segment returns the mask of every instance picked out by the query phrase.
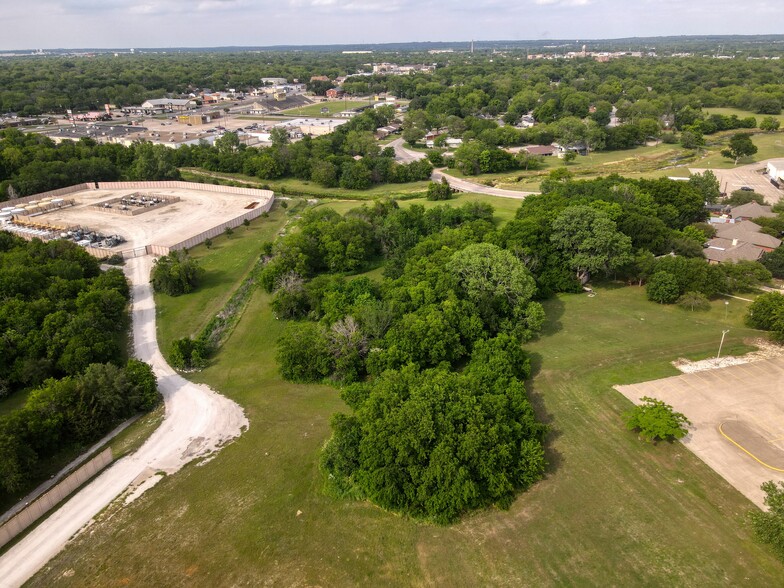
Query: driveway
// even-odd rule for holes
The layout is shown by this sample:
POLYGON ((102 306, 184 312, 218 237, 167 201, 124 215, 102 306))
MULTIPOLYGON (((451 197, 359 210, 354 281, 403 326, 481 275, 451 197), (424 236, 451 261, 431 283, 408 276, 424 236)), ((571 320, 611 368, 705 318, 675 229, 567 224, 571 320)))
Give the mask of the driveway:
POLYGON ((197 385, 179 376, 166 362, 159 349, 156 336, 154 300, 149 282, 152 258, 147 256, 128 260, 125 270, 132 284, 132 312, 134 347, 136 357, 151 364, 158 378, 159 388, 165 401, 165 418, 159 427, 139 450, 113 464, 54 512, 0 558, 0 585, 4 588, 21 586, 63 548, 71 537, 82 529, 98 513, 128 489, 133 488, 134 498, 157 481, 156 472, 175 473, 186 464, 215 452, 223 445, 238 437, 249 426, 241 406, 203 385, 197 385))

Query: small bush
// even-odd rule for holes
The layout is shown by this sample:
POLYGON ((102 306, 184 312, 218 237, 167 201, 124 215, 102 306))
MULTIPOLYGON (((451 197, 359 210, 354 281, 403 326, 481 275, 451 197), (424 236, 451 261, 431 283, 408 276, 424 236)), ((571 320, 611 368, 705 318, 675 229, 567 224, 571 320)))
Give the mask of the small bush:
POLYGON ((641 398, 642 404, 624 414, 627 429, 637 431, 640 437, 649 442, 660 440, 670 441, 684 437, 688 432, 686 427, 692 423, 681 413, 675 412, 671 406, 659 400, 648 397, 641 398))

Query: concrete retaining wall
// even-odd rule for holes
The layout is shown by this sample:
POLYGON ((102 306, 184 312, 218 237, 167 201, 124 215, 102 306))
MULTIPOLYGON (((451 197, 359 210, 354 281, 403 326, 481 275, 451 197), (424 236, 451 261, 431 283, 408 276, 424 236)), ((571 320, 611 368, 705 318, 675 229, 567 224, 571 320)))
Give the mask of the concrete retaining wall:
POLYGON ((111 463, 113 459, 111 448, 106 449, 69 475, 62 481, 19 512, 0 527, 0 547, 12 540, 63 500, 84 483, 111 463))
POLYGON ((274 191, 178 181, 150 181, 148 182, 106 182, 81 184, 14 200, 8 206, 49 197, 54 197, 85 190, 108 190, 173 189, 198 190, 252 197, 260 202, 256 207, 236 218, 230 220, 172 246, 155 245, 123 250, 109 250, 90 247, 84 248, 90 253, 99 258, 105 258, 117 253, 121 254, 125 259, 151 254, 156 255, 165 255, 174 250, 187 249, 222 234, 227 227, 232 229, 242 225, 244 220, 253 220, 270 210, 274 202, 274 191))
MULTIPOLYGON (((274 197, 270 197, 268 201, 245 213, 239 217, 230 220, 214 227, 177 244, 168 247, 169 251, 176 250, 187 249, 204 242, 209 238, 214 238, 224 233, 226 228, 230 228, 234 229, 243 224, 244 220, 252 220, 269 211, 274 203, 274 197)), ((162 250, 167 248, 162 246, 152 246, 162 250)))
MULTIPOLYGON (((161 189, 166 188, 175 189, 196 190, 250 196, 259 199, 273 198, 273 192, 269 190, 246 188, 178 181, 150 181, 148 182, 98 182, 98 188, 104 190, 145 189, 161 189)), ((91 184, 87 187, 95 188, 91 184)))
POLYGON ((54 198, 90 189, 95 189, 95 183, 84 183, 46 192, 10 200, 2 203, 2 207, 22 205, 32 200, 40 200, 46 198, 54 198))

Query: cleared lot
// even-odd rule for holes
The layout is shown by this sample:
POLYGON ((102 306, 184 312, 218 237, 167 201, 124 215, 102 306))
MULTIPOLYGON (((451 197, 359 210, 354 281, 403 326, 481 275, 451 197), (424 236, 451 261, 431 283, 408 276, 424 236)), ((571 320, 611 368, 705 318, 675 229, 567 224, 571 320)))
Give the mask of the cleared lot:
POLYGON ((634 404, 644 395, 665 401, 692 421, 689 435, 682 440, 683 444, 758 506, 762 506, 764 495, 759 486, 767 480, 784 481, 784 358, 777 358, 635 384, 615 387, 634 404))
POLYGON ((263 197, 258 197, 211 191, 206 184, 203 189, 148 188, 86 190, 67 196, 77 202, 76 206, 62 209, 31 218, 49 224, 79 226, 107 234, 118 234, 127 241, 116 249, 129 249, 151 245, 171 246, 218 225, 236 218, 249 211, 248 206, 261 206, 266 202, 263 197), (135 193, 181 198, 178 202, 134 216, 129 216, 96 210, 92 205, 127 196, 135 193))

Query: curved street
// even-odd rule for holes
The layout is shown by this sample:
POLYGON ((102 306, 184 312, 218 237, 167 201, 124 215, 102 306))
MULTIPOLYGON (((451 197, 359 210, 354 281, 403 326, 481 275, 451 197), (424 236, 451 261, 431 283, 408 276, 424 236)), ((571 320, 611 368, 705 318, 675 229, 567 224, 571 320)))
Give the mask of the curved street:
MULTIPOLYGON (((435 170, 430 178, 434 181, 439 182, 445 177, 451 186, 459 191, 480 194, 516 199, 523 199, 527 196, 539 193, 503 189, 492 187, 462 179, 457 178, 448 174, 441 170, 435 170)), ((395 150, 395 160, 401 163, 409 163, 423 159, 427 156, 423 153, 409 150, 404 147, 402 138, 398 138, 388 144, 395 150)))
POLYGON ((194 384, 177 374, 166 362, 159 349, 156 336, 154 299, 149 281, 153 258, 147 256, 127 260, 125 271, 132 284, 132 314, 134 349, 136 357, 152 365, 165 403, 165 417, 160 426, 136 452, 114 463, 50 515, 0 558, 0 587, 17 588, 30 578, 64 547, 70 538, 92 520, 95 515, 130 488, 135 488, 134 496, 140 494, 158 479, 149 480, 159 472, 173 474, 190 461, 204 457, 241 435, 248 425, 243 409, 234 402, 203 385, 194 384), (140 487, 147 480, 151 481, 140 487))

